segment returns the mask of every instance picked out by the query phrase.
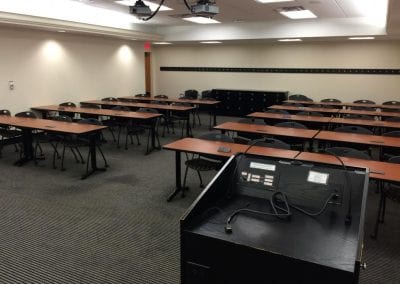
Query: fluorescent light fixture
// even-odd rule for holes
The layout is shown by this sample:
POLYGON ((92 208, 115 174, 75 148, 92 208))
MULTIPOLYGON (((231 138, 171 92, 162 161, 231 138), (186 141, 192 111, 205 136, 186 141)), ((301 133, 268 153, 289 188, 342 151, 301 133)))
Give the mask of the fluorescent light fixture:
MULTIPOLYGON (((136 2, 136 0, 121 0, 119 1, 115 1, 115 3, 126 6, 134 6, 136 2)), ((152 10, 150 11, 154 11, 158 8, 159 4, 148 1, 142 1, 152 10)), ((162 5, 159 11, 164 11, 173 10, 172 8, 162 5)))
POLYGON ((65 33, 67 31, 63 30, 57 30, 58 33, 65 33))
POLYGON ((291 19, 304 19, 317 18, 317 16, 309 10, 305 9, 282 9, 283 10, 279 10, 279 13, 291 19))
POLYGON ((287 2, 292 2, 295 0, 255 0, 255 1, 263 4, 272 3, 287 2))
POLYGON ((193 16, 195 17, 191 17, 181 18, 184 20, 200 24, 213 24, 220 23, 219 21, 209 18, 205 17, 193 16))
POLYGON ((347 39, 352 40, 372 40, 376 38, 371 36, 370 36, 367 36, 363 37, 350 37, 347 39))
POLYGON ((288 38, 286 39, 278 39, 279 42, 301 42, 302 40, 303 39, 295 38, 288 38))
POLYGON ((169 45, 173 43, 168 42, 154 42, 151 44, 158 45, 169 45))
POLYGON ((219 41, 202 41, 199 43, 206 44, 220 44, 223 42, 219 41))

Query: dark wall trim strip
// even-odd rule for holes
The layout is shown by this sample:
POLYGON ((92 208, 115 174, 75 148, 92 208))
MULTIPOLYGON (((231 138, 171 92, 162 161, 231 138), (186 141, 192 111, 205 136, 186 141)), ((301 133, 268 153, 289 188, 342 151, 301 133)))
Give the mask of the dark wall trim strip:
POLYGON ((400 69, 365 69, 356 68, 358 69, 350 68, 351 69, 343 68, 241 68, 219 67, 160 67, 160 71, 167 71, 190 72, 231 72, 238 73, 236 72, 251 73, 301 73, 324 74, 360 74, 383 75, 400 75, 400 69))

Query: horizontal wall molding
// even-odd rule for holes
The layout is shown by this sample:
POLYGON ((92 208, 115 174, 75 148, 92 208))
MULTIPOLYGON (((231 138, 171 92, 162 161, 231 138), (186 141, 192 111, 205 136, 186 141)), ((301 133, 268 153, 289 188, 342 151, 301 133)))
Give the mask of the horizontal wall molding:
POLYGON ((400 69, 378 69, 356 68, 250 68, 218 67, 174 67, 162 66, 159 71, 191 72, 221 72, 244 73, 301 73, 308 74, 306 73, 315 74, 356 74, 363 75, 367 74, 372 75, 400 75, 400 69))

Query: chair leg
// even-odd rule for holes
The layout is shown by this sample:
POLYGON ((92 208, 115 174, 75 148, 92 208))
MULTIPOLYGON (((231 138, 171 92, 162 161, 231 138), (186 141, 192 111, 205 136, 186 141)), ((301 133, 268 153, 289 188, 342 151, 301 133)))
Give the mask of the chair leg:
POLYGON ((128 129, 126 134, 125 141, 125 150, 128 150, 128 138, 130 135, 128 131, 128 129))
POLYGON ((113 138, 113 141, 116 142, 116 140, 114 132, 113 127, 109 127, 109 130, 113 138))
POLYGON ((63 148, 61 160, 61 171, 65 171, 66 169, 64 167, 65 150, 66 146, 64 144, 63 148))
POLYGON ((385 198, 386 200, 385 195, 383 191, 381 191, 381 194, 379 202, 377 214, 374 231, 373 232, 371 235, 372 238, 375 239, 377 238, 379 226, 379 223, 381 223, 381 220, 380 220, 383 208, 383 205, 385 198))
POLYGON ((183 186, 183 190, 181 192, 181 196, 182 198, 185 197, 185 193, 186 183, 188 171, 189 167, 187 166, 186 165, 185 171, 183 183, 182 188, 183 186))
POLYGON ((75 159, 76 163, 77 163, 81 162, 79 161, 77 156, 75 152, 73 147, 70 147, 70 151, 71 151, 75 159))
POLYGON ((118 131, 117 144, 117 148, 120 148, 120 137, 122 129, 122 128, 120 125, 118 131))
POLYGON ((91 153, 90 149, 88 149, 88 152, 86 164, 86 176, 89 172, 89 168, 91 153))
POLYGON ((100 146, 97 145, 97 147, 104 161, 105 165, 105 167, 109 167, 109 166, 103 152, 100 147, 100 146))
POLYGON ((200 171, 197 170, 196 172, 197 172, 200 182, 200 188, 204 188, 204 186, 200 171))

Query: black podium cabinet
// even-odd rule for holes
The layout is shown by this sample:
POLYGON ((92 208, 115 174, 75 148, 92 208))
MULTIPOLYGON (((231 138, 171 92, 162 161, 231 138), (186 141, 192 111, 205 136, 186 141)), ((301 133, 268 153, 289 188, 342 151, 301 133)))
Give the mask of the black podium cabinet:
POLYGON ((272 91, 250 90, 240 90, 218 89, 213 89, 210 96, 222 102, 216 106, 218 115, 237 116, 244 116, 252 112, 261 111, 269 106, 276 104, 280 104, 287 99, 288 95, 288 91, 272 91))
POLYGON ((226 284, 262 283, 335 284, 358 283, 360 265, 362 252, 363 228, 368 182, 368 169, 315 164, 250 155, 239 154, 231 157, 181 219, 181 282, 187 284, 226 284), (275 211, 279 216, 271 216, 275 211))

